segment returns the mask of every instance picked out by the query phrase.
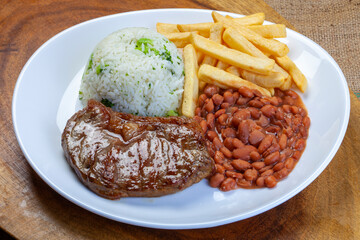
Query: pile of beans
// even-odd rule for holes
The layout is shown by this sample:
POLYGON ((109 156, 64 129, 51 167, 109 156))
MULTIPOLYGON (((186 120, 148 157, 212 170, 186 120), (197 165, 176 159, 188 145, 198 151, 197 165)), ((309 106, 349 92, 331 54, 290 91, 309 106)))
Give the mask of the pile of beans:
POLYGON ((208 140, 208 149, 215 162, 216 172, 210 179, 210 186, 219 187, 223 192, 238 188, 276 187, 278 181, 286 177, 292 170, 301 156, 305 148, 310 124, 310 120, 302 102, 297 93, 291 90, 283 91, 276 89, 273 97, 265 97, 258 91, 243 87, 237 90, 233 89, 222 90, 213 85, 207 85, 198 100, 198 106, 195 112, 195 118, 200 124, 208 140))

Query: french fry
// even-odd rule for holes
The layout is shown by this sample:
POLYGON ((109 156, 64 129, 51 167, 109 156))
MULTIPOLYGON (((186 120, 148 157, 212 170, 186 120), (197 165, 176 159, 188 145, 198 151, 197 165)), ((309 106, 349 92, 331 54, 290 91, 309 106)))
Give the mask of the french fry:
POLYGON ((276 62, 287 71, 288 71, 292 78, 295 84, 299 89, 301 92, 305 92, 305 91, 307 87, 307 82, 306 78, 296 65, 288 56, 283 56, 285 57, 275 57, 276 62))
POLYGON ((284 83, 279 87, 281 90, 285 91, 290 89, 292 85, 292 81, 293 82, 291 77, 289 74, 289 77, 285 79, 284 83))
POLYGON ((187 44, 184 49, 184 68, 185 74, 184 89, 182 105, 182 114, 187 117, 193 117, 195 114, 195 110, 197 102, 198 96, 198 79, 197 75, 198 71, 198 66, 196 53, 194 48, 191 44, 187 44))
POLYGON ((192 34, 192 42, 195 48, 200 51, 204 52, 205 54, 220 60, 228 64, 247 70, 255 72, 262 74, 269 74, 273 68, 274 64, 274 60, 270 59, 265 59, 253 57, 249 55, 233 49, 228 48, 222 45, 210 40, 196 34, 192 34))
POLYGON ((265 38, 284 38, 287 36, 286 32, 286 28, 284 24, 273 24, 269 25, 258 25, 248 26, 246 27, 256 33, 265 38))
POLYGON ((227 68, 226 71, 230 73, 239 77, 240 77, 240 73, 239 69, 233 66, 231 66, 227 68))
MULTIPOLYGON (((168 33, 162 34, 176 45, 176 47, 181 48, 185 47, 186 45, 191 43, 191 36, 192 32, 179 32, 175 33, 168 33)), ((195 32, 193 33, 198 33, 196 32, 195 32)))
POLYGON ((213 10, 212 15, 212 16, 215 22, 223 22, 225 28, 233 27, 238 31, 247 39, 251 42, 258 48, 262 51, 270 53, 271 55, 279 57, 284 56, 289 52, 289 49, 286 44, 280 42, 274 39, 270 39, 264 38, 258 34, 236 22, 232 20, 228 19, 220 14, 214 11, 213 10))
MULTIPOLYGON (((222 38, 222 34, 224 30, 223 24, 220 21, 219 23, 212 24, 214 25, 210 28, 210 35, 209 39, 213 41, 221 44, 222 38)), ((201 63, 206 64, 213 66, 215 66, 217 59, 213 58, 209 56, 205 56, 203 62, 201 63)))
POLYGON ((270 88, 279 87, 283 84, 285 79, 283 75, 280 73, 276 72, 272 72, 268 75, 263 75, 255 73, 245 70, 240 70, 241 77, 262 87, 266 88, 270 88))
POLYGON ((179 29, 177 28, 177 24, 161 23, 157 23, 156 26, 157 32, 160 32, 158 33, 165 35, 163 34, 174 33, 179 32, 179 29))
POLYGON ((203 63, 203 60, 205 56, 205 54, 199 51, 196 51, 197 59, 199 65, 202 61, 203 63))
POLYGON ((217 68, 206 64, 204 64, 200 66, 198 73, 198 78, 208 83, 213 84, 225 89, 228 88, 240 88, 242 85, 251 89, 256 89, 262 93, 262 94, 267 96, 271 96, 270 92, 266 89, 259 86, 251 82, 245 80, 237 76, 220 69, 217 68))
POLYGON ((217 65, 215 66, 218 68, 223 70, 227 69, 230 65, 221 61, 218 61, 217 65))
POLYGON ((237 18, 232 18, 232 17, 228 15, 224 16, 228 19, 231 19, 239 24, 246 26, 255 25, 259 25, 263 24, 263 23, 265 19, 265 14, 263 13, 254 13, 256 14, 248 15, 243 17, 237 18))
POLYGON ((189 32, 198 31, 198 34, 207 38, 210 36, 210 28, 215 24, 212 22, 207 22, 203 23, 187 24, 178 24, 177 27, 180 31, 181 32, 189 32))
POLYGON ((265 88, 270 92, 271 96, 274 96, 275 94, 275 89, 273 88, 265 88))

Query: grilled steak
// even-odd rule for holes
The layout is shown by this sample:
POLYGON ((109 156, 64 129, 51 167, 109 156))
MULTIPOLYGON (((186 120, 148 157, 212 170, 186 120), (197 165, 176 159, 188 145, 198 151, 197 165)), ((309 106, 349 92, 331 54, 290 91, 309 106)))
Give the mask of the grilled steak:
POLYGON ((89 188, 100 196, 111 199, 117 199, 123 197, 152 197, 165 195, 177 192, 188 187, 213 173, 214 169, 214 163, 207 150, 205 137, 199 125, 194 120, 180 117, 163 118, 159 117, 140 117, 128 114, 115 112, 94 100, 89 100, 87 107, 74 114, 68 121, 62 136, 62 146, 67 160, 82 182, 89 188))

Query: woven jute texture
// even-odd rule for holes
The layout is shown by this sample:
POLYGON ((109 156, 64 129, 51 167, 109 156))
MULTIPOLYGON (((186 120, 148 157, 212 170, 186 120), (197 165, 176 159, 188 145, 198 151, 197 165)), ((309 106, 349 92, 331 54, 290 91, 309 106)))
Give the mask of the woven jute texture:
POLYGON ((316 42, 326 50, 335 60, 339 65, 343 72, 350 88, 353 92, 360 96, 360 0, 280 0, 265 0, 266 3, 273 8, 285 18, 301 33, 316 42))

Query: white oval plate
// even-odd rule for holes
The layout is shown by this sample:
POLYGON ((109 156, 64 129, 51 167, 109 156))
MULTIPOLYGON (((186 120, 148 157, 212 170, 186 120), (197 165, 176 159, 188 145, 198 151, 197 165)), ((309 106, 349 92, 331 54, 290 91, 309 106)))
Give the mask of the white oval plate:
MULTIPOLYGON (((350 105, 349 91, 346 80, 339 67, 329 54, 318 45, 301 34, 288 29, 288 38, 281 40, 289 44, 291 58, 305 74, 309 82, 308 91, 301 96, 308 110, 311 120, 311 127, 306 149, 301 159, 291 174, 273 189, 255 189, 251 190, 239 189, 228 193, 209 187, 206 179, 181 192, 172 195, 156 198, 125 198, 115 201, 108 200, 98 196, 86 188, 78 179, 65 160, 60 143, 62 129, 66 121, 75 111, 75 106, 82 69, 94 47, 101 39, 112 32, 125 27, 147 27, 155 29, 156 22, 179 23, 191 23, 212 21, 211 11, 190 9, 160 9, 123 13, 104 17, 88 21, 72 27, 56 35, 40 47, 27 62, 19 76, 14 92, 12 110, 15 132, 21 148, 29 163, 42 179, 57 192, 74 203, 92 212, 117 221, 147 227, 169 229, 186 229, 212 227, 241 220, 264 212, 286 201, 309 185, 327 166, 337 151, 343 139, 349 119, 350 105)), ((241 15, 226 13, 234 17, 241 15)))

